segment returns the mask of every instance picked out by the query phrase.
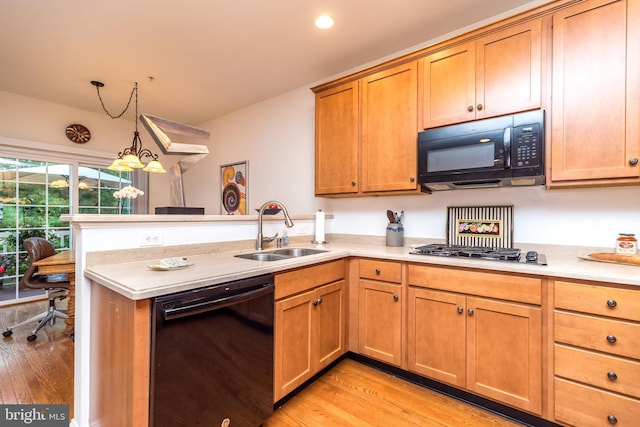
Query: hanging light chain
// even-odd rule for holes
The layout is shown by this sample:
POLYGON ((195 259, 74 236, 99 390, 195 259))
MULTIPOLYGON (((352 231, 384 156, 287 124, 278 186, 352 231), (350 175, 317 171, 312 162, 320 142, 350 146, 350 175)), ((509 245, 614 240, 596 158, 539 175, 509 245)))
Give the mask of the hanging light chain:
MULTIPOLYGON (((96 81, 91 81, 91 84, 95 86, 97 91, 97 94, 103 109, 106 114, 113 119, 117 119, 123 116, 127 111, 133 98, 134 93, 136 93, 136 99, 137 95, 138 84, 136 81, 134 87, 131 92, 127 103, 123 110, 117 115, 112 115, 107 109, 101 96, 100 91, 100 87, 103 87, 105 85, 103 83, 96 81)), ((137 113, 136 111, 136 117, 137 113)), ((137 121, 137 116, 136 120, 137 121)))

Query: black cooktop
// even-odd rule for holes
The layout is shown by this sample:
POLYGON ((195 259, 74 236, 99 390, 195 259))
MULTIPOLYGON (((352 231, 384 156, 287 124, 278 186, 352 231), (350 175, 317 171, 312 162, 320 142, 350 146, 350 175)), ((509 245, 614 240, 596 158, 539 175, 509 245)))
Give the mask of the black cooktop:
POLYGON ((418 246, 410 254, 436 256, 469 258, 487 260, 521 262, 530 264, 547 265, 546 256, 535 251, 528 251, 524 256, 521 250, 516 248, 499 248, 459 245, 429 244, 428 245, 418 246))

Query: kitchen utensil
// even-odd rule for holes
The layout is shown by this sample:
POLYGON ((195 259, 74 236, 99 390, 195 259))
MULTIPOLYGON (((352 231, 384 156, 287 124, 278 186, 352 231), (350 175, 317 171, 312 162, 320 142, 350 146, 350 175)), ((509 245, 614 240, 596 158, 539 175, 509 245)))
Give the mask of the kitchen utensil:
POLYGON ((395 215, 391 210, 387 210, 387 217, 390 223, 392 223, 396 222, 395 219, 395 215))

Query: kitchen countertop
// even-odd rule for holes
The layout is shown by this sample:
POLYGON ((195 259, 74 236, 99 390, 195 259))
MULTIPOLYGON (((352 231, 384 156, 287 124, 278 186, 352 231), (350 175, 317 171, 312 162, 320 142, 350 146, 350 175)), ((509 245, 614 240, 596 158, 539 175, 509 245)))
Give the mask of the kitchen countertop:
MULTIPOLYGON (((640 267, 583 260, 577 257, 593 252, 605 250, 601 248, 579 248, 548 245, 544 246, 516 245, 523 250, 537 250, 547 256, 548 266, 530 265, 524 263, 413 255, 409 253, 411 247, 389 247, 378 244, 336 242, 323 245, 303 244, 293 244, 288 247, 305 247, 323 249, 328 252, 283 260, 262 262, 234 257, 235 254, 256 252, 249 249, 191 255, 187 256, 190 266, 172 271, 153 271, 147 266, 158 263, 160 259, 96 265, 85 268, 84 276, 133 300, 139 300, 226 282, 267 273, 278 272, 351 256, 375 258, 447 266, 473 268, 483 270, 606 282, 640 286, 640 267)), ((181 257, 185 254, 176 253, 171 256, 181 257)))

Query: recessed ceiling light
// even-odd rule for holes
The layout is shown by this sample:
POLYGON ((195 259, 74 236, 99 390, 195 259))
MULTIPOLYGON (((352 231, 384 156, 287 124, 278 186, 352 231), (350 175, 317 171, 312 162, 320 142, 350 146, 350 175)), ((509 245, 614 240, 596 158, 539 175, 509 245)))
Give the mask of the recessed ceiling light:
POLYGON ((315 20, 315 24, 317 28, 324 29, 328 29, 332 27, 334 23, 334 21, 330 16, 326 15, 321 15, 315 20))

